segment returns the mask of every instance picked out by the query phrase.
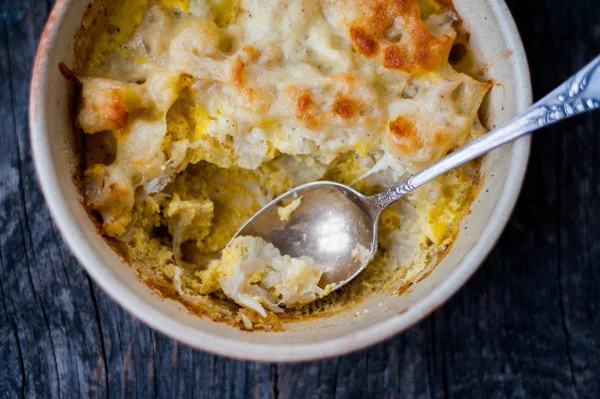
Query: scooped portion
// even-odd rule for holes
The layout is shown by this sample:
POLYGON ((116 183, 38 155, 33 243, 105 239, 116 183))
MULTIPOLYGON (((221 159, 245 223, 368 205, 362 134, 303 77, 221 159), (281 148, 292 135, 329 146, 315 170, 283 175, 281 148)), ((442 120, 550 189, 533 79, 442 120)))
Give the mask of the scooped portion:
MULTIPOLYGON (((302 317, 303 312, 326 312, 393 284, 404 284, 419 275, 435 254, 447 248, 479 178, 476 164, 461 168, 410 194, 385 212, 380 222, 380 249, 363 277, 333 295, 317 284, 323 271, 309 256, 291 259, 263 240, 246 236, 225 247, 242 224, 267 202, 295 186, 324 178, 350 185, 366 194, 378 192, 486 132, 476 114, 490 85, 457 71, 447 62, 453 43, 466 40, 460 33, 460 18, 448 0, 232 0, 95 0, 85 16, 76 48, 75 75, 79 85, 77 121, 85 140, 85 203, 97 216, 105 236, 120 243, 147 283, 183 302, 214 303, 213 319, 253 329, 272 317, 302 317)), ((301 199, 280 210, 282 221, 289 217, 301 199)))
POLYGON ((224 250, 220 259, 212 261, 203 273, 203 280, 218 281, 220 289, 230 298, 240 305, 252 309, 262 316, 267 317, 265 308, 275 313, 283 313, 283 307, 290 307, 299 306, 324 296, 330 291, 333 285, 321 289, 318 285, 324 270, 312 258, 305 256, 298 258, 293 258, 287 255, 282 255, 278 249, 260 237, 239 236, 224 250))

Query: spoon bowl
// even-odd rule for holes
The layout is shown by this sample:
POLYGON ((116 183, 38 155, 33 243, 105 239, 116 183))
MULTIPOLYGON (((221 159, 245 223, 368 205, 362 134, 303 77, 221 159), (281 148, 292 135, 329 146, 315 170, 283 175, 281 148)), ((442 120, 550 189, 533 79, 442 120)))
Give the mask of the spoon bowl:
POLYGON ((258 236, 270 242, 284 254, 294 257, 309 256, 325 269, 319 285, 323 287, 329 284, 336 284, 332 289, 337 289, 352 279, 366 267, 377 248, 377 220, 379 213, 370 208, 368 198, 352 188, 335 182, 321 181, 303 185, 287 192, 270 203, 250 219, 240 230, 236 236, 258 236), (283 220, 278 211, 280 207, 288 205, 297 198, 301 199, 300 204, 291 213, 288 220, 283 220))

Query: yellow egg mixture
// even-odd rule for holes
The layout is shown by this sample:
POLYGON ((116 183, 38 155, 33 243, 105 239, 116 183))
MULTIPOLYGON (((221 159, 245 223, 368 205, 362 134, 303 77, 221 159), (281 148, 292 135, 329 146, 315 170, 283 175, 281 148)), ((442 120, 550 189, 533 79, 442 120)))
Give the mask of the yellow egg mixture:
MULTIPOLYGON (((427 266, 449 247, 478 184, 478 167, 473 163, 450 173, 404 197, 385 212, 380 221, 379 251, 364 273, 346 287, 334 292, 318 285, 323 269, 309 257, 291 258, 261 239, 245 237, 224 248, 238 229, 256 210, 294 186, 321 179, 349 184, 365 194, 381 191, 485 132, 476 115, 489 86, 455 70, 448 61, 453 44, 465 40, 460 35, 460 19, 448 0, 109 0, 92 2, 77 39, 74 67, 79 86, 76 122, 85 135, 85 196, 87 206, 97 214, 104 234, 122 247, 144 281, 159 292, 184 303, 191 311, 247 329, 280 329, 282 324, 339 311, 372 293, 387 289, 396 294, 428 270, 427 266)), ((279 211, 283 221, 300 204, 301 198, 279 211)))

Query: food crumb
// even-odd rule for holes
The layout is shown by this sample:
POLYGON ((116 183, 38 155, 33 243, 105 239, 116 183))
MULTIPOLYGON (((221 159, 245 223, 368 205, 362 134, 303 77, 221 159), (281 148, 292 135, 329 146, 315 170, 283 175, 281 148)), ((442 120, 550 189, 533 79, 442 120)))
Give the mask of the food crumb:
POLYGON ((181 295, 185 295, 182 288, 182 284, 181 275, 182 270, 179 266, 174 266, 175 268, 174 278, 173 278, 177 292, 181 295))
POLYGON ((253 330, 253 324, 249 317, 244 314, 245 313, 239 312, 238 313, 243 323, 244 327, 248 330, 253 330))
POLYGON ((362 265, 369 263, 372 257, 372 255, 370 251, 366 248, 360 244, 358 244, 355 249, 351 252, 351 256, 362 265))
POLYGON ((281 221, 289 221, 293 212, 301 205, 302 197, 299 197, 295 199, 287 206, 282 206, 278 207, 278 213, 281 221))

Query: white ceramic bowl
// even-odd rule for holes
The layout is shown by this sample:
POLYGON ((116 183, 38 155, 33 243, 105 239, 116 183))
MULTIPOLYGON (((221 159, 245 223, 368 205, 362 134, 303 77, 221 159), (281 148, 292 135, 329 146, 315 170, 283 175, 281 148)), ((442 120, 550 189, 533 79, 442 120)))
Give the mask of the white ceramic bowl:
MULTIPOLYGON (((30 97, 31 140, 36 167, 44 194, 55 221, 71 249, 93 279, 115 300, 135 316, 156 329, 180 341, 200 349, 232 357, 262 361, 296 361, 323 358, 360 349, 403 331, 436 309, 463 285, 482 262, 499 237, 514 207, 523 179, 529 154, 530 138, 524 138, 487 155, 482 166, 485 177, 483 188, 471 207, 472 211, 463 221, 458 238, 449 253, 427 278, 415 284, 403 296, 374 295, 357 307, 324 319, 293 324, 284 332, 246 332, 189 314, 179 303, 160 298, 136 278, 132 269, 122 262, 99 235, 84 208, 73 181, 74 159, 72 142, 73 129, 69 110, 71 87, 59 71, 58 62, 72 63, 73 39, 89 1, 79 0, 57 0, 42 36, 35 62, 30 97), (355 318, 356 312, 369 308, 369 312, 355 318)), ((485 76, 494 78, 496 82, 488 101, 487 117, 488 125, 493 127, 509 119, 531 104, 531 91, 527 61, 515 24, 503 0, 455 0, 455 5, 471 35, 471 44, 477 58, 484 65, 485 76)))

